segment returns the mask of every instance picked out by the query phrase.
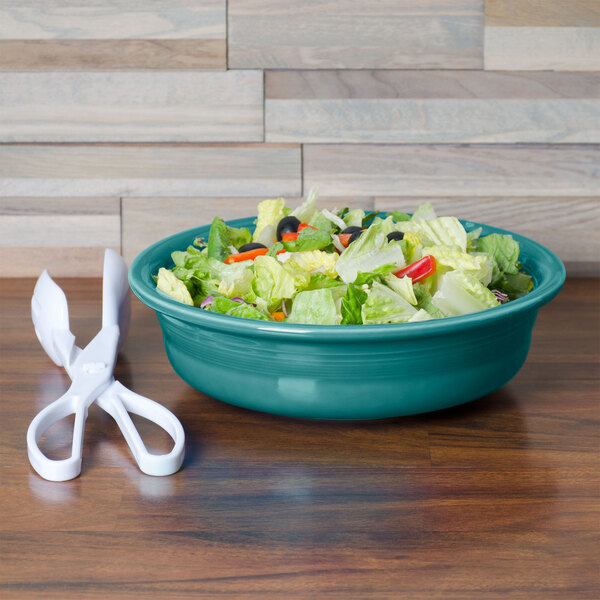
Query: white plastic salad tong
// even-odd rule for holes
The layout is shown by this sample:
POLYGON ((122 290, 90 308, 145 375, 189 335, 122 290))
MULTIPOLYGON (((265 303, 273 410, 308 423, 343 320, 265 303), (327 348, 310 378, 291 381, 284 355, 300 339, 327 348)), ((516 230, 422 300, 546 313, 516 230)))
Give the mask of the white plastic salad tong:
POLYGON ((32 299, 32 316, 37 337, 54 363, 65 368, 72 380, 71 386, 63 396, 42 410, 32 421, 27 432, 28 455, 31 465, 40 476, 50 481, 65 481, 77 477, 81 471, 83 435, 89 407, 94 401, 114 418, 122 432, 140 469, 146 474, 160 476, 172 474, 180 468, 184 457, 184 431, 178 419, 162 405, 130 391, 114 379, 113 374, 117 353, 126 336, 130 317, 129 291, 126 266, 120 255, 106 248, 104 261, 102 311, 102 329, 84 349, 77 347, 69 326, 68 306, 65 294, 45 270, 38 279, 32 299), (51 460, 41 452, 37 442, 49 427, 70 414, 75 414, 71 456, 63 460, 51 460), (152 421, 165 430, 174 439, 174 447, 168 454, 158 455, 149 453, 128 413, 136 414, 152 421))

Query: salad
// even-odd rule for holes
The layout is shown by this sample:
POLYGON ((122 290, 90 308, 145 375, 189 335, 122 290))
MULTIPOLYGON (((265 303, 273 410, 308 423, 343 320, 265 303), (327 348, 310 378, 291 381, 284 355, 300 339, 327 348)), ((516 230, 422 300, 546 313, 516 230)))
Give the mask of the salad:
POLYGON ((387 215, 357 209, 333 211, 317 207, 317 192, 313 190, 297 209, 287 207, 283 198, 264 200, 258 204, 255 230, 231 227, 218 217, 213 219, 208 239, 196 238, 187 249, 172 253, 172 269, 161 268, 155 278, 158 290, 183 303, 203 310, 244 318, 302 324, 341 325, 400 323, 422 321, 465 314, 492 308, 527 294, 533 287, 532 278, 523 271, 519 262, 519 243, 510 235, 493 234, 481 237, 481 228, 467 232, 456 216, 437 216, 430 203, 422 204, 413 215, 395 211, 387 215))

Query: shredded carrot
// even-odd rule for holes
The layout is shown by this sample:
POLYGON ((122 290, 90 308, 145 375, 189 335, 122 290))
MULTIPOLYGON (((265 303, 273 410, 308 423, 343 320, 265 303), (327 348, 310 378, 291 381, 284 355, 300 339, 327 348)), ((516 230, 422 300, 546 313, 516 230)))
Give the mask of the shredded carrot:
POLYGON ((297 239, 298 237, 298 232, 288 232, 282 234, 282 241, 286 242, 289 241, 293 241, 297 239))
POLYGON ((281 311, 271 312, 271 317, 276 321, 282 321, 286 318, 284 312, 281 311))
POLYGON ((256 249, 247 251, 236 254, 232 254, 225 259, 225 264, 231 264, 235 262, 239 262, 247 260, 254 260, 258 256, 267 254, 268 250, 267 248, 258 248, 256 249))

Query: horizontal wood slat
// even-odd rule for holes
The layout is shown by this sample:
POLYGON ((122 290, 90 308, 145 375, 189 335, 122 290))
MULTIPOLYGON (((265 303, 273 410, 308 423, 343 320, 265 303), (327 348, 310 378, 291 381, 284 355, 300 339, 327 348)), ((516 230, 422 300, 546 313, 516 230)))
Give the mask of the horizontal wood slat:
POLYGON ((431 0, 423 4, 412 0, 368 2, 358 2, 354 0, 311 0, 300 2, 281 2, 277 0, 228 0, 228 22, 229 66, 235 68, 480 68, 482 64, 483 0, 431 0))
POLYGON ((318 184, 322 195, 461 196, 600 196, 600 145, 581 146, 517 145, 513 146, 469 145, 465 146, 447 145, 432 146, 428 145, 305 145, 304 150, 304 188, 318 184))
POLYGON ((0 198, 0 269, 6 277, 36 277, 47 267, 53 276, 102 276, 103 254, 106 247, 121 251, 121 233, 120 204, 118 198, 81 198, 76 200, 59 198, 0 198))
POLYGON ((240 196, 297 195, 301 193, 301 152, 297 145, 243 145, 166 146, 56 145, 0 145, 0 196, 84 197, 97 195, 108 196, 209 196, 219 195, 240 196))
POLYGON ((265 120, 267 141, 374 143, 451 143, 586 142, 600 142, 600 73, 577 74, 569 73, 562 81, 560 73, 521 74, 456 71, 411 72, 407 71, 358 71, 351 72, 329 71, 307 72, 268 72, 266 82, 266 107, 265 120))
POLYGON ((412 197, 375 197, 375 210, 391 211, 398 210, 413 212, 422 202, 431 201, 438 215, 453 215, 462 219, 485 223, 527 236, 547 246, 559 256, 567 265, 568 274, 572 276, 600 275, 600 196, 592 197, 494 197, 462 198, 437 196, 432 198, 412 197), (583 243, 574 243, 579 239, 583 243))
POLYGON ((0 70, 62 70, 151 69, 224 69, 226 65, 226 39, 188 40, 20 40, 0 40, 0 70))
POLYGON ((595 0, 543 0, 543 3, 538 0, 485 0, 485 26, 536 27, 600 27, 600 4, 595 0))
MULTIPOLYGON (((139 252, 152 243, 167 236, 189 228, 210 224, 216 215, 226 220, 256 215, 256 207, 261 198, 231 198, 216 197, 212 198, 122 198, 123 255, 129 263, 139 252)), ((319 206, 328 208, 359 207, 371 210, 374 206, 373 198, 345 198, 319 198, 319 206)), ((286 204, 291 207, 297 207, 303 199, 298 197, 286 197, 286 204)))
POLYGON ((97 70, 101 69, 172 68, 226 69, 226 0, 171 0, 167 2, 160 0, 95 0, 91 3, 80 0, 62 0, 58 2, 45 2, 38 0, 5 0, 0 6, 0 69, 76 69, 97 70))
POLYGON ((600 27, 486 27, 484 48, 485 60, 485 69, 496 70, 550 70, 587 71, 600 70, 600 27))
POLYGON ((125 141, 132 142, 263 141, 263 74, 259 71, 197 72, 140 71, 136 72, 8 72, 0 73, 0 142, 66 142, 125 141))

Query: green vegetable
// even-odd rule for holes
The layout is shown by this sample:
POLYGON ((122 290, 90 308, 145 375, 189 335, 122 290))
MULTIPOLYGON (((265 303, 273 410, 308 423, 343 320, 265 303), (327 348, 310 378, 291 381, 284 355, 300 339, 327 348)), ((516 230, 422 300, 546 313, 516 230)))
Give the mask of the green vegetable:
POLYGON ((496 234, 491 234, 475 240, 474 245, 476 250, 488 254, 493 262, 493 271, 490 284, 490 289, 496 289, 507 294, 511 300, 517 298, 529 292, 534 285, 530 276, 520 271, 519 255, 520 251, 518 242, 510 235, 496 234))
POLYGON ((277 225, 282 218, 289 215, 292 211, 286 206, 283 198, 265 200, 259 203, 257 207, 257 214, 256 227, 253 236, 254 241, 262 243, 268 247, 275 241, 277 225))
POLYGON ((406 322, 417 312, 415 308, 408 303, 404 298, 381 283, 374 282, 372 287, 362 308, 362 319, 364 324, 377 324, 406 322))
POLYGON ((422 245, 427 246, 443 245, 450 246, 457 246, 462 252, 466 252, 467 240, 467 235, 465 229, 456 217, 441 217, 415 220, 415 215, 411 221, 403 222, 397 225, 398 229, 404 232, 408 232, 417 234, 421 241, 422 245))
POLYGON ((407 276, 399 278, 392 274, 388 274, 382 278, 382 282, 405 299, 409 303, 414 306, 417 305, 417 299, 413 287, 412 279, 407 276))
POLYGON ((373 225, 355 241, 348 246, 340 256, 336 264, 336 269, 341 279, 346 283, 354 283, 359 273, 372 273, 380 269, 386 272, 405 266, 404 254, 400 245, 396 242, 388 243, 386 234, 382 230, 382 225, 373 225))
POLYGON ((341 325, 354 324, 363 324, 361 309, 362 311, 362 306, 367 298, 367 293, 362 289, 353 284, 349 284, 346 292, 341 301, 341 325))
POLYGON ((462 271, 451 271, 439 276, 438 288, 433 296, 432 303, 443 313, 447 316, 455 316, 474 312, 497 306, 499 302, 492 292, 481 283, 477 278, 462 271))
POLYGON ((227 226, 223 220, 216 216, 213 220, 210 231, 208 243, 208 256, 216 259, 223 262, 231 253, 229 246, 229 236, 227 226))
POLYGON ((252 287, 257 296, 266 301, 269 312, 276 310, 280 305, 283 298, 292 298, 296 292, 296 285, 294 277, 287 271, 283 267, 275 258, 266 255, 258 256, 254 261, 254 266, 255 276, 252 287))
POLYGON ((299 221, 309 223, 312 217, 319 212, 316 206, 316 202, 318 195, 318 187, 312 187, 306 199, 299 207, 292 211, 292 215, 299 219, 299 221))
POLYGON ((394 221, 398 222, 409 221, 412 217, 408 214, 403 212, 397 211, 393 211, 390 215, 394 221))
POLYGON ((253 319, 257 320, 261 320, 270 321, 269 316, 263 311, 256 307, 254 307, 245 303, 239 303, 237 306, 228 311, 228 315, 234 316, 253 319))
MULTIPOLYGON (((296 240, 283 242, 283 246, 287 251, 296 252, 322 249, 330 245, 332 241, 331 236, 328 230, 317 229, 317 230, 308 227, 301 231, 296 240)), ((333 225, 328 221, 329 225, 333 225)))
POLYGON ((291 313, 287 320, 291 323, 331 325, 340 324, 340 318, 337 312, 334 298, 331 289, 324 288, 308 291, 300 291, 294 299, 291 313))
POLYGON ((227 226, 228 241, 230 246, 233 246, 237 249, 246 244, 252 241, 252 235, 248 228, 235 228, 227 226))
POLYGON ((189 291, 184 282, 180 280, 170 271, 164 268, 159 268, 156 284, 159 290, 176 300, 185 304, 193 305, 193 301, 189 291))

